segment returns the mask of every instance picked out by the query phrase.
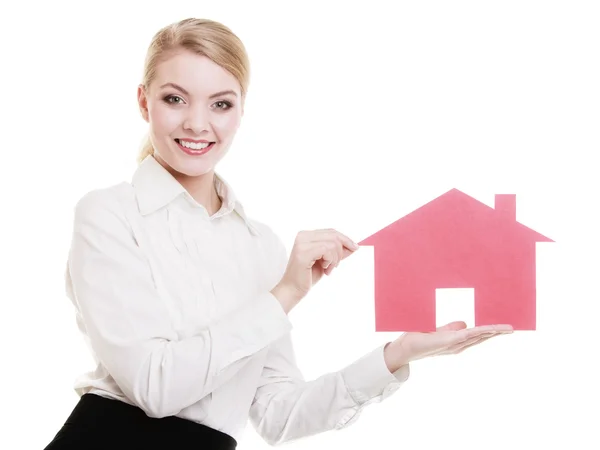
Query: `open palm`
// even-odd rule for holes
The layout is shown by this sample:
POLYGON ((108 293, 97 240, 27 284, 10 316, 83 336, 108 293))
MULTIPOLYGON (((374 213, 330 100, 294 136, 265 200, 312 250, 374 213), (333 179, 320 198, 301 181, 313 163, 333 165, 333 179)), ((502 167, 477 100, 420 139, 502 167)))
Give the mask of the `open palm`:
POLYGON ((466 323, 461 321, 452 322, 438 328, 433 332, 407 332, 398 337, 393 343, 399 350, 405 363, 432 356, 450 354, 458 354, 471 347, 479 344, 493 337, 506 334, 513 333, 513 328, 509 325, 489 325, 467 328, 466 323))

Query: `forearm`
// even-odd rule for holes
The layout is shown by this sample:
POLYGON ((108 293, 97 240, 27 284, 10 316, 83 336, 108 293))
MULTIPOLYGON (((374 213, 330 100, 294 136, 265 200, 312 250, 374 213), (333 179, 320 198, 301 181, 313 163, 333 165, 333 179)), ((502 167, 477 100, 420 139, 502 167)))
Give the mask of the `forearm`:
MULTIPOLYGON (((267 362, 265 378, 270 381, 260 388, 251 409, 251 420, 256 430, 266 442, 275 445, 334 429, 339 429, 348 425, 358 418, 362 409, 371 403, 381 401, 394 392, 408 377, 408 366, 394 373, 388 369, 384 357, 383 345, 339 371, 326 374, 314 380, 304 382, 296 365, 284 367, 270 367, 267 362)), ((291 354, 291 343, 288 339, 283 341, 281 350, 273 360, 277 362, 282 354, 291 354)))

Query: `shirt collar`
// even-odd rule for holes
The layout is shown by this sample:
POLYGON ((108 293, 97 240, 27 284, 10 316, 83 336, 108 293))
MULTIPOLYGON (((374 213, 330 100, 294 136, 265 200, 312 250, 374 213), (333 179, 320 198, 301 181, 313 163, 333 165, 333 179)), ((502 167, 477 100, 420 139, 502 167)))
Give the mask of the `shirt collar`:
MULTIPOLYGON (((149 155, 142 161, 133 175, 132 181, 141 215, 146 215, 154 212, 181 196, 183 196, 196 207, 201 207, 186 190, 153 156, 149 155)), ((245 213, 243 206, 237 198, 232 188, 219 174, 215 173, 215 186, 218 194, 222 201, 222 205, 219 211, 215 214, 214 218, 233 212, 238 214, 252 233, 256 236, 260 234, 245 213)))

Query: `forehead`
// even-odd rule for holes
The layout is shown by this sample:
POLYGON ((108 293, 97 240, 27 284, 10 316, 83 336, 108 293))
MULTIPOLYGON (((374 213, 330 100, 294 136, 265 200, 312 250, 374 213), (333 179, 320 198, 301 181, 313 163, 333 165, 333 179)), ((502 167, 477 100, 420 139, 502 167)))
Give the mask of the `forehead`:
POLYGON ((181 51, 172 55, 157 65, 156 71, 155 86, 158 88, 166 83, 174 83, 186 89, 191 95, 204 96, 209 96, 215 92, 231 89, 240 92, 240 87, 236 78, 229 72, 205 56, 196 54, 186 51, 181 51))

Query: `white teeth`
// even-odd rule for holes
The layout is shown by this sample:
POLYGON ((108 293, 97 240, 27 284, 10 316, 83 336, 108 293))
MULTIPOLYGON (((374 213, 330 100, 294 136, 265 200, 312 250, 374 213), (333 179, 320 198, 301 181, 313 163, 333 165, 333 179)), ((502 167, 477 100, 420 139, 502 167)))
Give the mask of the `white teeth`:
POLYGON ((200 150, 205 148, 208 147, 209 143, 194 143, 181 140, 179 140, 180 145, 185 146, 183 147, 189 148, 195 150, 200 150))

